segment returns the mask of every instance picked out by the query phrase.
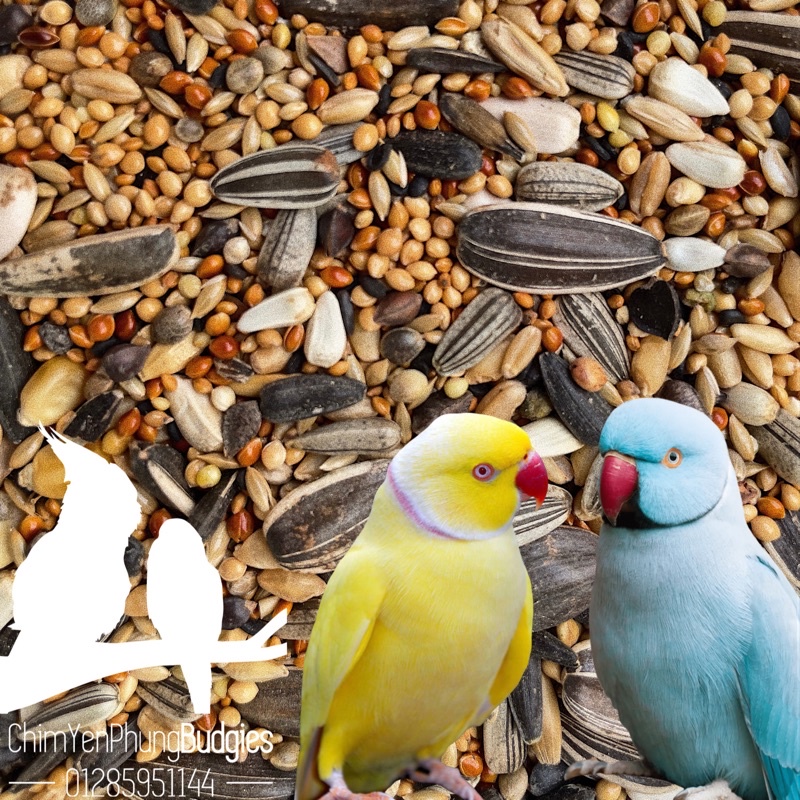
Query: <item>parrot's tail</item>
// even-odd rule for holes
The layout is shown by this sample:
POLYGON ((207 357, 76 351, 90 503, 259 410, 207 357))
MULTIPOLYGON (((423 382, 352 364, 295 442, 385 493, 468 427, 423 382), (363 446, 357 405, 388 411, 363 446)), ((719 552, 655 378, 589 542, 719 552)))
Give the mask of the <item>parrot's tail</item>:
POLYGON ((318 727, 312 733, 308 740, 304 742, 300 753, 297 774, 294 800, 318 800, 328 791, 328 787, 320 780, 318 772, 318 757, 323 727, 318 727))
POLYGON ((181 664, 181 669, 190 694, 194 712, 198 714, 209 714, 212 682, 211 668, 209 663, 204 661, 181 664))

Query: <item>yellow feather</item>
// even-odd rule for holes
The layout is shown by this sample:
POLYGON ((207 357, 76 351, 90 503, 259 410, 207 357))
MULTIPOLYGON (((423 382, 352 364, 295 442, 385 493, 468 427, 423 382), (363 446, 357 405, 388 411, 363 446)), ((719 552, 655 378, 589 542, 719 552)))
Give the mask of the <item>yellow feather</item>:
POLYGON ((496 537, 474 541, 435 538, 414 526, 385 485, 379 490, 367 525, 338 567, 326 589, 306 655, 301 717, 301 751, 295 800, 316 800, 324 791, 323 781, 335 770, 342 770, 349 787, 356 792, 382 790, 420 759, 437 757, 469 726, 477 723, 514 688, 528 663, 531 643, 532 600, 530 584, 510 524, 496 537))

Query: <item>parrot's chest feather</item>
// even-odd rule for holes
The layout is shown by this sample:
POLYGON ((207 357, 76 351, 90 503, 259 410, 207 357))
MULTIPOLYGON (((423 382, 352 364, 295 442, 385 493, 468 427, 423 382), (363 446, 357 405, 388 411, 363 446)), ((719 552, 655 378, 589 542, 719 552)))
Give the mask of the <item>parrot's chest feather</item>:
POLYGON ((597 673, 641 753, 670 779, 683 785, 699 785, 723 775, 744 790, 763 784, 758 758, 742 712, 737 673, 749 636, 750 619, 745 559, 727 555, 736 549, 735 542, 722 535, 717 542, 706 524, 694 523, 678 529, 647 531, 616 530, 600 537, 597 575, 592 599, 591 636, 597 673), (712 548, 716 559, 697 558, 697 547, 712 548))

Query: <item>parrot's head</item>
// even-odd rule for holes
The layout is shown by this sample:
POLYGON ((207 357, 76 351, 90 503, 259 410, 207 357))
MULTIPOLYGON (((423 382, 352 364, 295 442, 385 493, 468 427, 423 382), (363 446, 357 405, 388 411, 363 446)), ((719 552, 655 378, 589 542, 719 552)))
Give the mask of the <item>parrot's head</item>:
POLYGON ((628 528, 666 527, 685 524, 703 516, 717 504, 724 492, 729 470, 729 461, 726 444, 719 430, 707 416, 693 408, 663 399, 649 398, 626 402, 611 413, 601 433, 600 450, 604 457, 600 485, 600 496, 605 515, 612 525, 628 528))
POLYGON ((546 471, 541 458, 533 451, 527 434, 517 425, 486 415, 464 413, 442 415, 403 448, 392 462, 387 477, 387 483, 399 504, 421 529, 434 535, 465 540, 487 539, 500 533, 509 523, 518 506, 521 492, 543 503, 548 484, 546 471))

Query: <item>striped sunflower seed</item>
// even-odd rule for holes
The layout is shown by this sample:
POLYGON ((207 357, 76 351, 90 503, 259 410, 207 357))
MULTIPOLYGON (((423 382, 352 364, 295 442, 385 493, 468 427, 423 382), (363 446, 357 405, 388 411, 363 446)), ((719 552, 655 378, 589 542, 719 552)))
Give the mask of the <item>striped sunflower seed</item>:
POLYGON ((518 174, 515 186, 516 196, 519 200, 563 205, 586 211, 598 211, 616 202, 624 191, 622 184, 606 172, 581 163, 552 161, 550 162, 533 162, 524 166, 518 174))
MULTIPOLYGON (((522 546, 546 535, 560 526, 567 518, 571 512, 573 499, 570 493, 561 487, 551 484, 548 488, 544 503, 537 508, 536 501, 531 499, 523 501, 514 516, 512 522, 518 545, 522 546)), ((538 453, 539 446, 535 445, 538 453)))
POLYGON ((635 70, 629 62, 617 56, 597 54, 586 51, 575 52, 567 50, 563 50, 553 58, 562 70, 568 85, 577 90, 606 99, 620 99, 632 93, 635 70))
POLYGON ((614 318, 608 305, 602 295, 598 293, 582 294, 566 294, 558 298, 556 311, 553 320, 562 332, 565 343, 576 356, 587 356, 595 359, 601 364, 612 381, 616 383, 628 377, 630 362, 630 354, 625 344, 623 330, 614 318))
POLYGON ((491 283, 508 289, 542 293, 561 293, 599 291, 622 285, 651 275, 663 265, 664 257, 659 242, 643 229, 601 215, 540 203, 499 203, 478 208, 468 213, 458 225, 457 257, 466 269, 491 283))
MULTIPOLYGON (((67 693, 64 697, 47 704, 36 710, 29 716, 25 715, 25 724, 20 737, 25 741, 32 741, 49 734, 68 732, 79 727, 87 728, 96 723, 104 721, 113 715, 119 706, 119 692, 116 686, 108 683, 101 683, 82 686, 67 693)), ((20 714, 26 713, 24 708, 20 714)))
POLYGON ((432 364, 438 373, 445 376, 459 375, 475 364, 499 342, 517 327, 522 321, 522 313, 520 308, 508 293, 499 289, 489 288, 480 293, 463 311, 456 320, 447 330, 434 351, 432 364))
POLYGON ((210 186, 217 198, 229 203, 260 208, 294 209, 313 208, 325 203, 335 194, 339 184, 339 167, 335 156, 329 151, 313 145, 293 144, 255 153, 241 158, 218 171, 211 180, 210 186))
POLYGON ((719 30, 730 38, 732 52, 755 61, 760 67, 771 70, 776 73, 784 73, 793 81, 800 81, 800 18, 785 14, 777 14, 764 11, 729 11, 719 30))
POLYGON ((303 450, 330 455, 346 453, 373 454, 388 450, 399 445, 401 440, 400 427, 393 421, 380 418, 366 418, 368 419, 345 420, 314 429, 286 441, 288 446, 303 450))
POLYGON ((310 209, 287 209, 279 211, 273 220, 265 224, 265 238, 258 256, 257 265, 259 276, 266 286, 270 286, 276 291, 281 291, 299 286, 313 254, 316 243, 317 231, 317 216, 315 210, 310 209))

